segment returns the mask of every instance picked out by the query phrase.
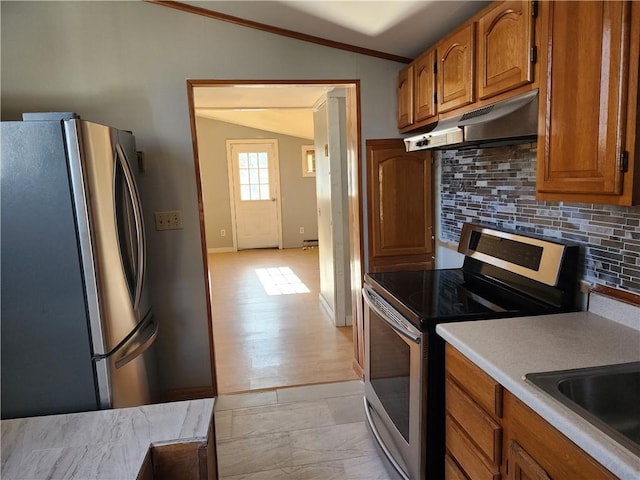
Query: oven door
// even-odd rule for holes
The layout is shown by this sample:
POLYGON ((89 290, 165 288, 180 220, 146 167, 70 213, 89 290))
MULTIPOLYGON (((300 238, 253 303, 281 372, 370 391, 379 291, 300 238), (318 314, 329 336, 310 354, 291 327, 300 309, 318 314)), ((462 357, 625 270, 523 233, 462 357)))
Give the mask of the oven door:
POLYGON ((425 368, 425 335, 400 314, 366 284, 363 291, 365 303, 365 408, 370 429, 385 455, 398 473, 405 479, 424 479, 426 425, 424 413, 425 386, 424 382, 425 368))

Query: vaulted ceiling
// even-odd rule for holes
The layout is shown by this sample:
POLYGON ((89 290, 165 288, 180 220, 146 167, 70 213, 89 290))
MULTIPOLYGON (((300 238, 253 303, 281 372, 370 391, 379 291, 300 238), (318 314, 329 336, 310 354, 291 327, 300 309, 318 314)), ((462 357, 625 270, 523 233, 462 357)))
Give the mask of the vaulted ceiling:
POLYGON ((224 15, 295 32, 401 57, 414 58, 463 21, 477 12, 490 2, 483 0, 381 0, 377 1, 353 0, 349 1, 323 0, 262 1, 248 0, 216 1, 187 1, 181 3, 224 15))
MULTIPOLYGON (((388 1, 336 1, 332 0, 256 1, 251 0, 219 1, 194 1, 180 2, 157 0, 147 0, 153 3, 211 17, 213 21, 228 21, 251 28, 255 28, 362 53, 407 63, 463 21, 484 7, 489 1, 398 0, 388 1)), ((198 87, 194 89, 194 101, 197 115, 218 120, 309 139, 313 137, 312 110, 314 105, 326 92, 326 86, 274 86, 252 87, 246 86, 198 87)))
POLYGON ((307 139, 313 139, 313 108, 331 87, 319 85, 241 85, 223 86, 199 86, 194 88, 194 108, 197 116, 307 139))

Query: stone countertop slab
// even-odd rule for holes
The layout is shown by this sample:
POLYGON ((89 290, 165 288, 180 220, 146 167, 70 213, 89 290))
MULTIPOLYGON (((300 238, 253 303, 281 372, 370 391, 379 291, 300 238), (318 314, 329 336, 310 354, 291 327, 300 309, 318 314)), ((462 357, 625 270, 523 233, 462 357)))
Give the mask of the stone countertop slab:
POLYGON ((640 332, 630 327, 613 321, 591 312, 575 312, 562 314, 442 324, 437 326, 436 332, 453 346, 605 467, 620 478, 637 480, 640 476, 640 458, 551 396, 523 378, 528 373, 561 370, 640 361, 640 332))
POLYGON ((151 445, 206 441, 208 428, 212 420, 215 399, 207 399, 150 405, 129 408, 5 420, 0 423, 1 433, 1 476, 3 480, 33 479, 80 479, 85 480, 94 479, 135 480, 151 445))

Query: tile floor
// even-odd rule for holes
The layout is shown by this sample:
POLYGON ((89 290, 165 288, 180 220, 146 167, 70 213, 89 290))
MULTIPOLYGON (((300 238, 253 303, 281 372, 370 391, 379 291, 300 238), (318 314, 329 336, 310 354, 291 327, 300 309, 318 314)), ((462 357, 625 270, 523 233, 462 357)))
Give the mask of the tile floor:
POLYGON ((220 396, 216 403, 215 420, 219 473, 222 480, 386 480, 390 478, 383 464, 365 424, 363 401, 363 385, 361 381, 344 382, 278 389, 260 392, 220 396))

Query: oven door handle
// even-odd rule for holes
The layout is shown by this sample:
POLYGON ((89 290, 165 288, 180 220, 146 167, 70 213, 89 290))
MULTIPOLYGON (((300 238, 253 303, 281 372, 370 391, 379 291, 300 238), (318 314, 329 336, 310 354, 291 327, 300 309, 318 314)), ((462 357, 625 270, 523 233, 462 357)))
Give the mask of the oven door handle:
POLYGON ((386 307, 382 302, 382 301, 374 297, 371 288, 365 285, 363 292, 363 297, 368 307, 372 310, 391 328, 404 337, 417 344, 420 344, 422 335, 420 332, 413 332, 400 320, 393 317, 391 311, 391 307, 386 307))

